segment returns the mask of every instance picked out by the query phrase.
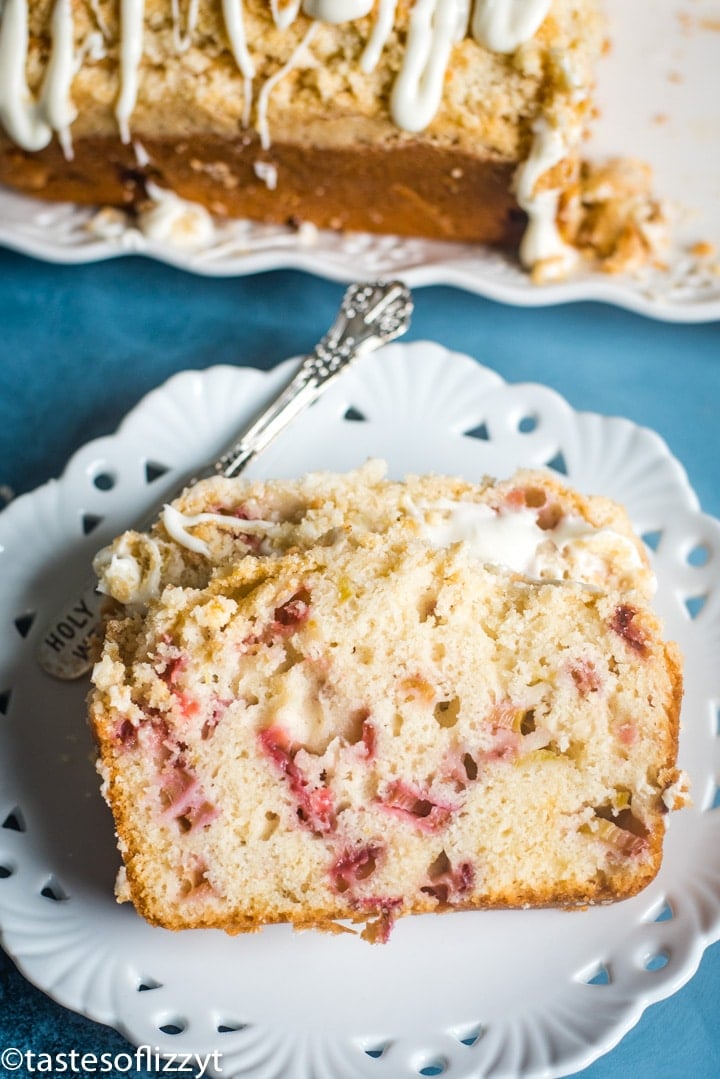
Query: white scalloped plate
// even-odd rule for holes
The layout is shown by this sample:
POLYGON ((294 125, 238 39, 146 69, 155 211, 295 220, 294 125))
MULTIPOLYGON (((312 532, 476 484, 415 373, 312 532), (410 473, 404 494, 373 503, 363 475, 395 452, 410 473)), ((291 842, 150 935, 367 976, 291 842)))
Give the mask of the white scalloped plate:
POLYGON ((720 21, 720 0, 656 0, 651 4, 606 0, 613 48, 601 65, 597 99, 600 113, 587 154, 604 159, 620 155, 638 157, 653 165, 656 190, 672 209, 676 239, 664 270, 649 270, 633 278, 587 272, 563 284, 534 286, 511 257, 474 245, 456 245, 360 234, 341 236, 326 232, 315 235, 243 222, 218 224, 213 239, 195 251, 150 240, 133 227, 105 239, 87 228, 93 211, 66 204, 39 203, 0 187, 0 243, 51 262, 82 263, 127 254, 144 254, 198 274, 214 276, 247 274, 272 269, 297 268, 340 282, 385 275, 401 275, 411 287, 435 284, 451 285, 514 305, 539 306, 578 300, 600 300, 669 321, 696 322, 720 318, 720 66, 717 62, 720 21), (700 240, 715 245, 716 255, 708 260, 690 255, 691 248, 700 240))
POLYGON ((4 945, 28 977, 62 1004, 117 1028, 133 1041, 175 1052, 221 1052, 224 1079, 411 1079, 434 1063, 448 1079, 553 1077, 582 1068, 612 1046, 638 1019, 644 1007, 676 990, 694 973, 705 945, 720 936, 720 810, 713 809, 720 758, 717 724, 720 695, 720 523, 702 514, 681 468, 658 436, 625 420, 575 413, 557 393, 536 384, 509 385, 474 361, 427 342, 390 346, 349 372, 252 466, 257 475, 294 475, 313 468, 347 469, 376 454, 387 458, 392 473, 433 470, 476 477, 554 461, 582 491, 599 491, 624 501, 641 533, 663 533, 653 557, 659 581, 657 606, 687 657, 680 763, 692 778, 695 807, 672 815, 661 874, 644 893, 626 902, 573 914, 550 910, 432 915, 403 919, 385 947, 276 926, 254 936, 228 937, 214 930, 174 934, 148 926, 128 906, 116 906, 111 892, 117 863, 111 819, 99 796, 84 715, 85 686, 57 683, 40 672, 33 657, 39 629, 86 574, 91 553, 206 457, 210 457, 285 379, 291 362, 271 372, 225 367, 177 375, 133 410, 116 435, 90 443, 73 457, 61 479, 15 501, 0 516, 0 794, 0 825, 11 814, 24 830, 0 826, 0 907, 4 945), (149 483, 146 465, 169 470, 149 483), (345 417, 351 405, 365 420, 345 417))

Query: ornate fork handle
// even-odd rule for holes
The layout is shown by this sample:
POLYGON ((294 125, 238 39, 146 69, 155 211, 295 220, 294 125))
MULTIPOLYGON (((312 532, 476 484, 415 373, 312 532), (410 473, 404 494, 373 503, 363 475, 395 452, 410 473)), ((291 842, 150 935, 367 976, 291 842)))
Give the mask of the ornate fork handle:
POLYGON ((408 289, 399 282, 354 284, 346 292, 334 324, 312 352, 304 360, 284 390, 250 425, 237 440, 221 455, 220 459, 201 474, 202 478, 218 474, 229 478, 238 475, 253 457, 265 449, 285 427, 319 397, 329 383, 358 357, 391 341, 406 331, 412 311, 412 300, 408 289))
MULTIPOLYGON (((326 387, 359 356, 374 350, 404 333, 408 328, 413 306, 409 290, 399 282, 356 284, 347 290, 334 324, 318 345, 302 362, 290 381, 271 404, 260 413, 217 460, 183 483, 162 501, 172 501, 192 482, 214 476, 235 477, 294 419, 319 397, 326 387)), ((88 582, 83 590, 71 600, 46 628, 37 651, 38 662, 47 673, 65 680, 73 680, 87 673, 92 665, 90 640, 102 630, 101 609, 105 599, 96 591, 94 582, 88 582)), ((148 528, 162 507, 158 505, 142 522, 140 529, 148 528)))

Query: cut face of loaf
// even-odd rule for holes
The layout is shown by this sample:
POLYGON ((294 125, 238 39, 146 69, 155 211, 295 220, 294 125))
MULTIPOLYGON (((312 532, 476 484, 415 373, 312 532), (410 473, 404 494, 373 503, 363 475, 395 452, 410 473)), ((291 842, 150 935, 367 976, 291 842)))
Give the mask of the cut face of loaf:
POLYGON ((134 604, 116 607, 95 672, 90 712, 125 866, 120 892, 151 922, 171 928, 214 926, 241 932, 279 921, 333 930, 341 922, 364 922, 369 940, 384 940, 395 917, 410 913, 503 906, 574 905, 624 898, 644 887, 659 869, 667 808, 673 808, 681 677, 678 656, 643 597, 652 578, 622 511, 603 500, 583 500, 542 473, 523 473, 500 486, 426 477, 393 484, 372 464, 349 476, 316 475, 294 483, 209 483, 186 494, 151 540, 125 536, 98 559, 106 589, 131 578, 130 563, 158 547, 152 589, 139 566, 134 604), (530 525, 541 531, 552 573, 535 551, 530 574, 487 557, 490 529, 504 551, 528 559, 530 525), (581 563, 595 575, 590 585, 577 580, 578 550, 570 547, 563 567, 563 536, 592 543, 581 563), (215 520, 226 515, 235 522, 272 521, 246 534, 215 520))

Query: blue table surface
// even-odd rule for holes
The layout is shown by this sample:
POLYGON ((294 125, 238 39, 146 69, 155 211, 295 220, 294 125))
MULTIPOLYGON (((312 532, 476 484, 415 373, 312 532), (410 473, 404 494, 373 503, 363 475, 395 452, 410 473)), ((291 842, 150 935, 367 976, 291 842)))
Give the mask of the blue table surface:
MULTIPOLYGON (((112 432, 126 412, 148 392, 178 370, 226 363, 268 368, 311 347, 329 325, 344 288, 299 272, 281 271, 237 279, 203 279, 139 258, 75 267, 52 266, 8 251, 0 251, 0 480, 19 495, 60 474, 68 457, 90 438, 112 432)), ((720 324, 678 325, 653 321, 612 307, 586 303, 529 310, 503 306, 449 287, 428 287, 416 291, 416 311, 409 339, 433 339, 493 367, 508 381, 542 381, 557 390, 577 409, 624 416, 658 431, 682 461, 706 511, 720 517, 720 324)), ((674 996, 647 1009, 634 1029, 614 1049, 581 1073, 584 1079, 716 1079, 720 1072, 720 943, 707 950, 694 977, 674 996)), ((26 981, 9 958, 0 951, 0 1045, 49 1053, 60 1051, 121 1052, 128 1046, 119 1034, 63 1009, 26 981)))

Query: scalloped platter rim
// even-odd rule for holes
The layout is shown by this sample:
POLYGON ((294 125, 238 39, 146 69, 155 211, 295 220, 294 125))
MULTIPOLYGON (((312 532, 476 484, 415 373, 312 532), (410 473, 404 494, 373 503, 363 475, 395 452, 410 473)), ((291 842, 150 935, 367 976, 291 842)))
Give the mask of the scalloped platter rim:
POLYGON ((91 554, 203 457, 211 457, 237 426, 284 383, 295 360, 266 373, 246 368, 219 367, 176 375, 132 410, 115 435, 89 443, 73 457, 62 477, 15 501, 0 516, 0 569, 12 562, 14 573, 0 573, 0 601, 8 614, 0 627, 0 821, 12 815, 22 828, 0 828, 0 917, 4 945, 31 981, 66 1006, 115 1027, 138 1045, 157 1045, 162 1052, 222 1052, 222 1075, 261 1079, 356 1079, 409 1079, 434 1063, 457 1075, 536 1079, 578 1071, 613 1046, 649 1004, 674 992, 692 976, 708 943, 720 937, 720 810, 712 809, 718 757, 716 704, 720 691, 713 655, 720 640, 720 524, 702 513, 682 469, 658 435, 623 419, 575 412, 557 393, 539 384, 508 384, 488 368, 430 342, 392 345, 359 363, 251 467, 254 475, 291 475, 327 466, 330 444, 334 470, 354 467, 370 456, 385 456, 393 475, 416 471, 506 475, 519 465, 553 465, 581 490, 598 490, 625 503, 640 533, 662 535, 652 555, 659 582, 657 608, 688 657, 680 762, 692 779, 695 806, 672 815, 661 874, 644 893, 626 902, 570 915, 560 911, 504 911, 422 916, 401 920, 387 946, 371 947, 353 936, 331 937, 275 925, 256 935, 229 938, 215 930, 173 934, 149 926, 111 895, 117 860, 109 813, 100 800, 84 716, 84 687, 54 682, 39 672, 32 653, 43 621, 85 576, 91 554))

